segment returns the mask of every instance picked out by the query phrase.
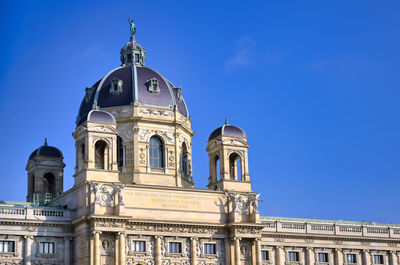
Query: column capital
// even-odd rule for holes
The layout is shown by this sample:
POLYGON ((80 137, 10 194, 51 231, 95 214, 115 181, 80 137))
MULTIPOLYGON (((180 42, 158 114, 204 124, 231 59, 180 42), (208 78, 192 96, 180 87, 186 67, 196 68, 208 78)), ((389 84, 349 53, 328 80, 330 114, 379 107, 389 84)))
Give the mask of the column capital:
POLYGON ((157 236, 153 236, 157 239, 163 239, 163 236, 155 235, 157 236))
POLYGON ((239 241, 243 239, 239 237, 233 237, 234 240, 239 240, 239 241))
POLYGON ((102 231, 92 231, 93 236, 94 235, 97 234, 101 235, 99 234, 102 234, 102 231))
POLYGON ((370 251, 369 249, 364 249, 363 251, 364 253, 368 253, 369 255, 370 251))
POLYGON ((25 239, 33 239, 34 237, 35 236, 27 235, 29 236, 24 236, 25 239))
POLYGON ((340 252, 342 252, 342 249, 340 248, 335 248, 335 251, 340 252))
POLYGON ((306 247, 306 251, 307 250, 313 251, 315 249, 312 247, 306 247))
POLYGON ((74 238, 72 237, 64 237, 64 241, 71 240, 74 238))
POLYGON ((190 240, 193 241, 197 241, 199 239, 196 237, 190 237, 190 240))
POLYGON ((390 254, 396 254, 396 251, 394 250, 389 251, 390 254))
POLYGON ((257 242, 261 241, 261 238, 255 238, 254 240, 257 242))

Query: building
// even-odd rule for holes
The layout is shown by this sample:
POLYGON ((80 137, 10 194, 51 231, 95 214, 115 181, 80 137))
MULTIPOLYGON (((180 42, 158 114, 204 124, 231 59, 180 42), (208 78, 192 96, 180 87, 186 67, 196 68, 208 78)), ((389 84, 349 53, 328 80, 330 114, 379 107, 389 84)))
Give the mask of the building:
POLYGON ((265 264, 288 265, 345 265, 400 264, 400 225, 375 223, 283 218, 261 216, 258 210, 259 194, 253 193, 248 164, 248 145, 245 131, 227 122, 211 133, 206 147, 209 157, 209 183, 207 189, 193 188, 192 163, 192 139, 191 120, 181 87, 176 87, 159 73, 145 66, 145 51, 135 40, 135 28, 132 21, 130 41, 120 50, 121 66, 112 70, 92 86, 86 88, 86 94, 80 107, 73 136, 76 144, 76 163, 73 188, 63 192, 63 155, 60 150, 45 143, 31 154, 26 167, 28 179, 27 202, 3 202, 0 206, 0 264, 70 264, 103 265, 107 264, 184 265, 194 264, 198 265, 217 264, 236 265, 265 264))

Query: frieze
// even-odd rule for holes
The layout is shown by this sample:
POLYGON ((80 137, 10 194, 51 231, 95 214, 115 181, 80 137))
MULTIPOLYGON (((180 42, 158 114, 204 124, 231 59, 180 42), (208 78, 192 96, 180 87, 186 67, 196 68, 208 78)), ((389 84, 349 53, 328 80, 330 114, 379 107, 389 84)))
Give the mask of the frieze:
POLYGON ((248 196, 246 195, 241 194, 237 193, 228 193, 226 190, 225 193, 226 197, 227 195, 228 201, 232 203, 232 207, 231 211, 236 213, 243 214, 249 214, 250 212, 250 201, 248 196))
POLYGON ((97 227, 110 227, 121 228, 125 226, 124 223, 116 220, 97 220, 94 222, 94 226, 97 227))
POLYGON ((162 130, 157 130, 143 129, 139 129, 138 134, 139 138, 139 142, 148 142, 151 135, 156 134, 162 136, 166 143, 169 144, 175 144, 175 133, 162 130))
POLYGON ((171 117, 173 116, 173 113, 170 111, 157 110, 151 109, 139 109, 139 113, 141 113, 151 115, 171 117))
POLYGON ((144 224, 128 223, 126 226, 127 229, 134 231, 141 231, 145 232, 149 231, 160 232, 184 233, 191 233, 212 234, 216 234, 214 233, 222 234, 226 234, 227 230, 223 227, 212 227, 180 226, 170 226, 154 225, 144 224))
POLYGON ((131 116, 133 112, 132 108, 128 108, 124 109, 120 109, 112 110, 109 112, 117 118, 122 118, 131 116))

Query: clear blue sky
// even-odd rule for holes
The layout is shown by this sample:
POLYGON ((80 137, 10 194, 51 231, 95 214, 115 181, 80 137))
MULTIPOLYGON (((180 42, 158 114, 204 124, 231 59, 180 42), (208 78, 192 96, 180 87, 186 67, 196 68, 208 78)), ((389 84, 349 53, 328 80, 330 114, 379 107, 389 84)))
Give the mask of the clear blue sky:
POLYGON ((132 15, 137 25, 137 40, 147 51, 146 65, 159 71, 174 84, 183 87, 183 94, 187 102, 196 134, 193 139, 193 164, 195 187, 206 188, 208 176, 208 158, 205 149, 208 135, 228 117, 231 124, 238 125, 246 131, 250 145, 250 174, 255 191, 262 193, 261 212, 265 215, 400 223, 400 123, 400 74, 400 1, 394 1, 190 1, 2 1, 0 5, 0 138, 2 142, 0 156, 1 180, 0 199, 24 201, 27 189, 26 164, 29 154, 48 138, 49 144, 61 149, 65 157, 65 189, 72 187, 75 162, 73 132, 77 113, 85 89, 119 64, 119 50, 129 39, 128 16, 132 15))

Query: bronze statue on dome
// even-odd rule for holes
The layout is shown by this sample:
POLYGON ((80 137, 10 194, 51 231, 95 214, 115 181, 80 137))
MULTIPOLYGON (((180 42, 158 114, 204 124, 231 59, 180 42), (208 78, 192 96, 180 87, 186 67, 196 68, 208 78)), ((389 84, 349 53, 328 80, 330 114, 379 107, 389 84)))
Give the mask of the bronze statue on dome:
POLYGON ((128 20, 128 21, 130 25, 130 32, 131 36, 135 35, 136 33, 136 27, 134 23, 133 19, 131 19, 131 15, 128 20))

